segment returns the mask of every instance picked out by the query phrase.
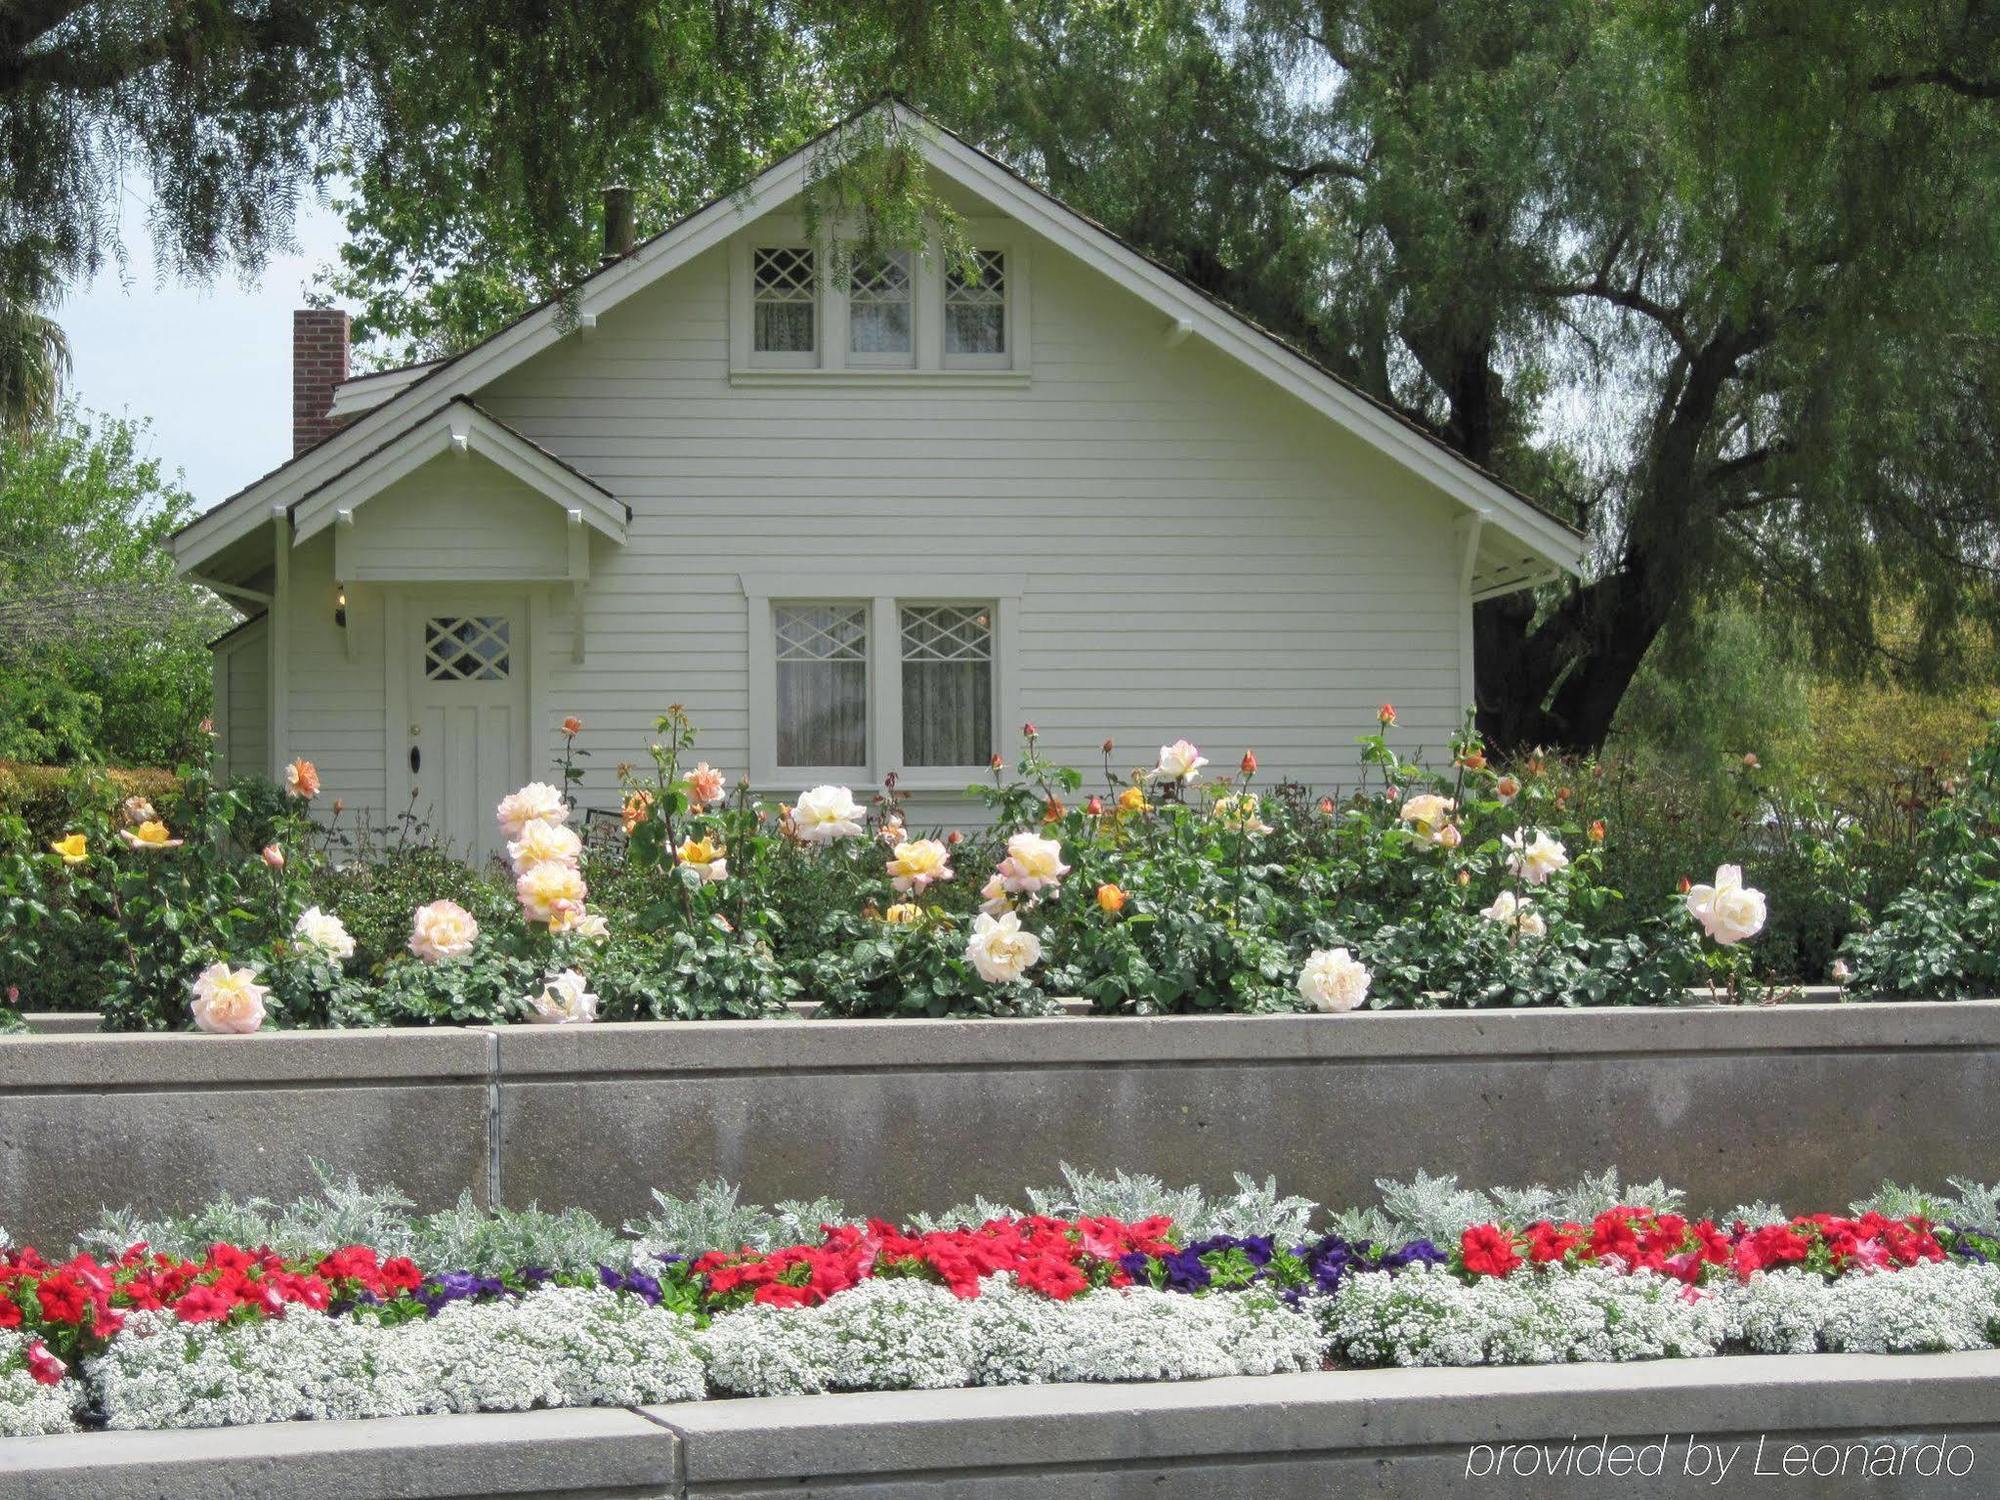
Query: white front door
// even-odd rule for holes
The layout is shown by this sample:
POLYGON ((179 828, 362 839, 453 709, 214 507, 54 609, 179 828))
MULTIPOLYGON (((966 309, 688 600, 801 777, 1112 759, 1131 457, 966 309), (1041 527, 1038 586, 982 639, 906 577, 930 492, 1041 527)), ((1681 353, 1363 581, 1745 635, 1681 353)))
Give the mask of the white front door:
POLYGON ((432 838, 475 863, 505 852, 494 814, 500 800, 527 780, 529 625, 526 601, 515 594, 454 592, 413 596, 405 612, 409 807, 432 838))

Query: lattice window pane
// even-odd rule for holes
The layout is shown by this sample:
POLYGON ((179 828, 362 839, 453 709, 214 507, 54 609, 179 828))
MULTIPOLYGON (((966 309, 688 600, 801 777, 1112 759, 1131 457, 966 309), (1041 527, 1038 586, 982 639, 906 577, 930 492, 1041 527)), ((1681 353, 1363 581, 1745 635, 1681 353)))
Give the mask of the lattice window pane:
POLYGON ((895 252, 856 264, 852 275, 849 298, 850 351, 859 354, 908 354, 911 348, 911 283, 908 253, 895 252))
POLYGON ((510 676, 511 664, 509 620, 505 617, 469 617, 449 616, 426 618, 423 657, 424 677, 433 682, 477 681, 504 681, 510 676))
POLYGON ((955 355, 997 355, 1005 352, 1006 263, 1004 251, 978 250, 971 255, 976 278, 955 264, 947 267, 945 289, 945 353, 955 355))
POLYGON ((774 607, 776 674, 777 761, 782 766, 840 768, 867 764, 867 628, 869 609, 865 604, 779 604, 774 607))
POLYGON ((787 353, 811 353, 816 347, 816 279, 814 250, 802 248, 755 248, 752 261, 753 347, 758 352, 787 353))
POLYGON ((993 751, 993 652, 992 609, 987 606, 903 606, 900 612, 901 631, 904 762, 911 767, 972 767, 986 765, 993 751))

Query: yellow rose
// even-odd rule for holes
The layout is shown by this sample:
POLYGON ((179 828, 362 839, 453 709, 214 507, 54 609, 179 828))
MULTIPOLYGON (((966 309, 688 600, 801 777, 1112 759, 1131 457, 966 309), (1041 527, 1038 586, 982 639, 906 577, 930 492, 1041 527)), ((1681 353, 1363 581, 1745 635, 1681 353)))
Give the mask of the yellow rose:
POLYGON ((160 850, 180 847, 184 841, 172 838, 166 824, 157 820, 149 820, 141 823, 137 828, 120 830, 120 836, 130 847, 160 850))
POLYGON ((905 902, 893 904, 883 913, 882 920, 891 925, 918 925, 924 920, 924 910, 914 903, 905 902))
POLYGON ((1134 785, 1122 791, 1117 798, 1117 806, 1120 813, 1135 814, 1143 811, 1146 806, 1144 792, 1134 785))
POLYGON ((84 862, 88 856, 86 837, 80 833, 72 833, 50 844, 50 850, 60 856, 66 864, 75 865, 84 862))
POLYGON ((705 883, 727 879, 727 863, 720 840, 704 837, 698 838, 690 837, 682 843, 676 851, 679 861, 695 871, 705 883))

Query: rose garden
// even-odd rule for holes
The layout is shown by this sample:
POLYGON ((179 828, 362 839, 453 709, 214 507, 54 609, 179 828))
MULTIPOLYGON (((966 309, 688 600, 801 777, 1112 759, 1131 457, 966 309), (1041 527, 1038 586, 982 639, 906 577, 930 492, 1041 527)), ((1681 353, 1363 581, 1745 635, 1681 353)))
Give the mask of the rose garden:
MULTIPOLYGON (((1664 889, 1618 892, 1603 875, 1622 830, 1598 814, 1589 767, 1536 758, 1499 768, 1469 732, 1432 768, 1392 749, 1390 705, 1339 796, 1261 780, 1254 752, 1220 765, 1183 740, 1131 770, 1110 741, 1092 776, 1047 760, 1032 725, 979 789, 985 813, 959 830, 912 828, 893 781, 867 797, 826 785, 781 805, 698 758, 696 730, 678 709, 659 719, 649 769, 621 768, 618 814, 585 821, 573 719, 547 773, 497 806, 510 867, 468 869, 411 827, 367 831, 323 798, 309 758, 262 800, 193 770, 149 791, 86 775, 65 790, 58 828, 9 819, 0 866, 12 1001, 23 1011, 88 967, 101 1038, 7 1012, 15 1127, 65 1136, 73 1099, 37 1088, 41 1067, 97 1069, 79 1048, 172 1048, 209 1126, 254 1137, 261 1176, 248 1192, 221 1142, 223 1194, 203 1203, 134 1135, 190 1129, 113 1111, 71 1137, 95 1199, 20 1193, 33 1235, 0 1251, 0 1432, 10 1437, 363 1419, 599 1407, 678 1411, 728 1398, 1256 1377, 1450 1367, 1689 1361, 1724 1391, 1746 1356, 1963 1355, 2000 1346, 2000 1195, 1984 1143, 1904 1108, 1823 1112, 1829 1090, 1989 1087, 1997 1041, 1985 1021, 1999 935, 2000 734, 1988 740, 1923 826, 1917 874, 1883 910, 1862 913, 1828 966, 1840 989, 1808 993, 1759 971, 1758 940, 1776 913, 1754 878, 1768 845, 1664 889), (1267 1098, 1269 1119, 1191 1147, 1157 1118, 1164 1083, 1095 1126, 1049 1120, 1067 1160, 994 1169, 960 1136, 911 1179, 839 1166, 737 1174, 798 1196, 761 1208, 710 1163, 773 1158, 850 1127, 802 1103, 672 1105, 647 1126, 648 1093, 620 1097, 659 1159, 605 1128, 549 1139, 509 1101, 519 1036, 573 1034, 601 1058, 704 1033, 787 1046, 807 1077, 911 1038, 916 1109, 1003 1109, 1014 1041, 1068 1035, 1076 1088, 1130 1090, 1140 1054, 1183 1062, 1175 1035, 1269 1067, 1339 1065, 1229 1094, 1225 1112, 1267 1098), (1216 1153, 1279 1135, 1313 1158, 1360 1155, 1335 1188, 1377 1177, 1341 1112, 1390 1026, 1401 1045, 1482 1018, 1540 1026, 1524 1055, 1589 1067, 1599 1021, 1654 1026, 1640 1094, 1597 1072, 1517 1144, 1471 1157, 1434 1123, 1404 1129, 1436 1158, 1343 1200, 1315 1201, 1216 1153), (412 1028, 497 1046, 486 1163, 434 1171, 444 1139, 414 1149, 284 1126, 232 1103, 294 1039, 413 1046, 412 1028), (1854 1057, 1782 1071, 1845 1020, 1945 1025, 1945 1061, 1911 1076, 1879 1037, 1854 1057), (1644 1117, 1662 1079, 1735 1117, 1728 1169, 1683 1126, 1644 1117), (1564 1144, 1561 1112, 1603 1110, 1614 1148, 1564 1144), (1843 1138, 1842 1114, 1891 1129, 1885 1155, 1843 1138), (580 1186, 569 1200, 503 1190, 508 1177, 580 1186), (708 1137, 673 1134, 686 1109, 721 1115, 708 1137), (612 1160, 650 1195, 602 1185, 612 1160), (1676 1052, 1677 1028, 1716 1034, 1676 1052)), ((1841 831, 1786 856, 1838 882, 1841 831)), ((601 1063, 561 1061, 578 1091, 601 1063)), ((739 1091, 790 1087, 766 1070, 739 1091)))

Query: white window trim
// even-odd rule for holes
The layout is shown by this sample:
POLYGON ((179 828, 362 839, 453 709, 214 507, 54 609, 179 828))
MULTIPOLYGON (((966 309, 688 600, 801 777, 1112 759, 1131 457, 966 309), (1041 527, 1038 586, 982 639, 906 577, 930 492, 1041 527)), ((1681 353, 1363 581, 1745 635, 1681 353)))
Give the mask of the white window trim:
POLYGON ((831 272, 830 245, 816 246, 816 351, 813 355, 758 353, 752 349, 752 251, 758 248, 809 248, 801 215, 771 213, 735 235, 729 243, 730 379, 735 386, 766 386, 813 382, 848 385, 1023 386, 1031 374, 1032 277, 1029 235, 1011 219, 967 218, 962 225, 968 241, 976 248, 1001 251, 1006 255, 1005 354, 947 356, 944 352, 944 277, 941 251, 935 241, 911 259, 912 352, 910 356, 851 355, 848 290, 831 272))
POLYGON ((1018 627, 1024 575, 972 574, 928 574, 921 592, 907 592, 908 575, 885 572, 844 575, 767 573, 739 575, 746 601, 749 648, 749 740, 751 780, 761 793, 792 792, 826 782, 873 788, 891 769, 898 773, 898 789, 915 792, 960 791, 986 773, 986 767, 928 767, 911 770, 903 766, 901 606, 905 604, 990 604, 993 610, 993 744, 1007 745, 1019 715, 1018 627), (869 603, 867 766, 855 767, 780 767, 776 762, 776 655, 774 605, 780 603, 869 603))

